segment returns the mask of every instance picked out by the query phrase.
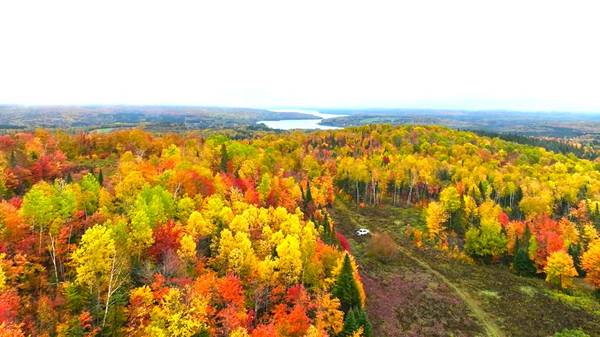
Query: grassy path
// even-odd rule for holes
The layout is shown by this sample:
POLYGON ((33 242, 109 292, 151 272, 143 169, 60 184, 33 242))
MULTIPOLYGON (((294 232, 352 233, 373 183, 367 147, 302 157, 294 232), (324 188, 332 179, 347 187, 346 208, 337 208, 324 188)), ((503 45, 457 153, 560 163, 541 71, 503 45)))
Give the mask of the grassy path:
POLYGON ((441 281, 456 292, 456 293, 470 309, 473 314, 484 327, 489 337, 504 337, 505 335, 484 310, 479 305, 476 300, 458 286, 443 275, 434 269, 426 262, 413 255, 410 251, 399 245, 400 252, 404 254, 435 276, 441 281))
MULTIPOLYGON (((474 316, 480 323, 484 327, 486 332, 489 337, 504 337, 506 336, 500 328, 495 323, 491 317, 483 310, 475 299, 471 297, 468 293, 432 267, 426 262, 416 256, 409 250, 401 245, 399 245, 400 252, 430 273, 453 290, 456 294, 468 307, 474 316)), ((351 214, 352 212, 344 202, 336 200, 335 207, 344 212, 351 214)), ((356 217, 350 216, 349 218, 355 228, 369 228, 368 225, 359 223, 356 219, 356 217)))

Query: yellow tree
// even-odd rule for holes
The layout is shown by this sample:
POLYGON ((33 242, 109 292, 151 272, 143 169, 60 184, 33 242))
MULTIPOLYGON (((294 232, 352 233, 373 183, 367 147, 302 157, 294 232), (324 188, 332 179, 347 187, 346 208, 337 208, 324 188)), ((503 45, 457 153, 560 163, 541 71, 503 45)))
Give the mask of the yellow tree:
POLYGON ((427 226, 429 239, 432 241, 444 241, 445 237, 445 224, 448 218, 446 210, 442 204, 438 202, 430 202, 428 206, 425 211, 426 213, 426 224, 427 226))
POLYGON ((586 273, 586 280, 596 288, 600 290, 600 240, 597 239, 590 244, 588 250, 583 254, 582 259, 582 265, 586 273))
POLYGON ((239 327, 234 330, 234 332, 233 330, 229 336, 230 337, 250 337, 247 330, 246 329, 242 327, 239 327))
POLYGON ((168 336, 177 337, 191 337, 207 329, 206 318, 207 300, 198 296, 187 302, 180 290, 176 288, 170 288, 162 298, 158 306, 154 307, 150 315, 150 323, 145 330, 145 335, 155 337, 164 337, 168 336))
POLYGON ((546 267, 543 269, 546 273, 546 281, 550 283, 551 285, 556 286, 560 289, 571 288, 572 277, 577 276, 577 272, 574 267, 572 257, 567 253, 563 251, 556 251, 549 256, 546 267))
POLYGON ((186 231, 195 238, 208 235, 212 233, 214 229, 214 225, 209 221, 205 219, 201 213, 197 211, 193 211, 189 216, 187 222, 186 231))
POLYGON ((455 186, 448 186, 441 191, 440 196, 440 201, 447 211, 451 213, 455 212, 460 209, 461 205, 460 197, 461 197, 457 190, 455 186))
POLYGON ((138 208, 133 211, 131 215, 131 219, 129 231, 127 238, 127 246, 130 252, 133 256, 140 257, 146 248, 150 247, 154 242, 153 232, 149 218, 144 208, 138 208))
POLYGON ((50 224, 58 215, 54 206, 52 186, 47 183, 42 181, 33 186, 24 196, 21 209, 22 216, 30 223, 34 230, 37 230, 39 234, 39 242, 38 253, 41 253, 42 243, 42 236, 44 232, 50 224))
POLYGON ((115 293, 123 284, 125 280, 125 272, 122 261, 118 256, 112 229, 102 225, 96 225, 87 230, 82 237, 79 247, 72 255, 72 262, 76 268, 76 283, 87 289, 92 293, 98 294, 98 303, 101 299, 100 297, 104 292, 105 298, 102 326, 106 325, 106 320, 112 297, 115 293))
POLYGON ((215 264, 231 273, 242 276, 248 276, 255 266, 256 258, 250 239, 247 233, 243 232, 237 232, 234 236, 228 228, 221 231, 220 239, 218 243, 218 254, 215 258, 215 264))
POLYGON ((502 227, 499 221, 499 216, 501 213, 501 208, 491 200, 487 200, 479 206, 480 223, 479 227, 472 226, 466 233, 465 238, 465 251, 472 255, 487 258, 500 256, 506 251, 507 241, 505 234, 502 231, 502 227))
POLYGON ((197 248, 196 243, 191 235, 185 233, 180 240, 180 247, 177 251, 177 255, 184 261, 193 262, 196 256, 196 250, 197 248))
POLYGON ((277 264, 279 272, 279 276, 284 284, 289 285, 295 284, 299 281, 303 268, 302 257, 302 253, 300 249, 300 243, 297 237, 293 235, 286 235, 276 247, 277 256, 278 254, 277 264))
POLYGON ((137 171, 130 171, 115 187, 115 197, 120 201, 123 208, 127 209, 133 205, 136 197, 146 184, 144 177, 141 172, 137 171))
POLYGON ((304 337, 325 337, 330 335, 326 334, 327 333, 319 329, 313 325, 310 325, 305 334, 304 337))
POLYGON ((333 335, 338 335, 342 331, 343 327, 344 313, 340 309, 341 305, 340 300, 336 298, 332 298, 330 294, 325 294, 320 298, 316 318, 316 327, 320 330, 324 330, 329 332, 333 335))

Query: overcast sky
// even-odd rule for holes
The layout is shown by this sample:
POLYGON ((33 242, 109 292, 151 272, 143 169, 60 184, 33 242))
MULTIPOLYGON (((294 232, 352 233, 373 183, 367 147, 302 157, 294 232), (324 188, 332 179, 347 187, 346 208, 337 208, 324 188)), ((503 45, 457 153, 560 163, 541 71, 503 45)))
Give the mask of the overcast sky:
POLYGON ((274 107, 386 107, 600 111, 600 1, 535 1, 517 0, 489 1, 479 0, 405 1, 259 1, 156 1, 9 0, 0 2, 0 103, 45 104, 175 104, 274 107))

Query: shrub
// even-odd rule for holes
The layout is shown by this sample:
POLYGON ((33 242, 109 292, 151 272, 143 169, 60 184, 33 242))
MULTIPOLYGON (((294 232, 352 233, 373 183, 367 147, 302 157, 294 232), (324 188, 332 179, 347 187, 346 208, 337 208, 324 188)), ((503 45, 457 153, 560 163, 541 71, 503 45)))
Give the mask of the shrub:
POLYGON ((338 232, 336 232, 336 236, 338 240, 339 244, 345 251, 350 252, 350 245, 346 237, 342 234, 338 232))
POLYGON ((533 262, 529 257, 526 249, 522 247, 519 247, 516 253, 513 258, 512 266, 514 271, 519 275, 524 276, 534 276, 536 273, 536 268, 533 262))
POLYGON ((395 241, 389 234, 385 233, 374 233, 368 245, 367 250, 367 254, 371 257, 373 257, 385 262, 389 261, 393 258, 398 254, 399 248, 395 241))
POLYGON ((553 337, 590 337, 590 335, 579 329, 565 329, 554 334, 553 337))

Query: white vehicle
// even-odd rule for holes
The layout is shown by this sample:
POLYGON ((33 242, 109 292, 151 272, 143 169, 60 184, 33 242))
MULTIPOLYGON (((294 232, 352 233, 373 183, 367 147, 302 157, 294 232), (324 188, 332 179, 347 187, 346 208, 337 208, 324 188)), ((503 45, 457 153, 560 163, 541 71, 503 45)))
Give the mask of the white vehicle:
POLYGON ((362 236, 366 236, 370 234, 370 231, 368 229, 364 228, 361 228, 355 231, 356 235, 362 237, 362 236))

